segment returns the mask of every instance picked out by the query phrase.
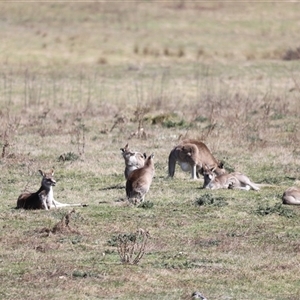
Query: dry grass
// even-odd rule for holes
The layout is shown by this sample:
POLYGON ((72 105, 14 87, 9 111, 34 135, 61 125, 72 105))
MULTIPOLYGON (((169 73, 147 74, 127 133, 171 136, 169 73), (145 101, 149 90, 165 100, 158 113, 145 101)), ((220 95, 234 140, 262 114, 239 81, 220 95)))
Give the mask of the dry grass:
POLYGON ((299 29, 298 3, 239 3, 175 1, 171 2, 145 1, 136 3, 0 3, 1 30, 0 61, 0 140, 1 202, 0 299, 187 299, 198 289, 209 299, 299 299, 299 208, 280 206, 280 197, 286 187, 299 184, 300 151, 299 60, 285 61, 281 57, 289 49, 296 49, 299 29), (209 192, 201 189, 202 182, 189 180, 189 175, 177 170, 173 180, 167 179, 167 161, 170 150, 183 137, 199 138, 206 142, 214 154, 225 163, 226 169, 244 172, 255 182, 270 184, 257 192, 226 190, 209 192), (78 208, 71 218, 71 229, 46 235, 43 229, 53 230, 57 224, 65 224, 66 210, 36 211, 15 210, 16 200, 22 190, 37 190, 40 182, 37 170, 55 168, 57 184, 54 189, 56 200, 66 203, 89 203, 88 207, 78 208), (127 206, 122 200, 125 196, 124 162, 119 149, 128 142, 131 149, 155 154, 155 177, 147 197, 148 203, 141 207, 127 206), (122 264, 113 236, 135 231, 140 228, 148 230, 151 237, 145 246, 138 265, 122 264))

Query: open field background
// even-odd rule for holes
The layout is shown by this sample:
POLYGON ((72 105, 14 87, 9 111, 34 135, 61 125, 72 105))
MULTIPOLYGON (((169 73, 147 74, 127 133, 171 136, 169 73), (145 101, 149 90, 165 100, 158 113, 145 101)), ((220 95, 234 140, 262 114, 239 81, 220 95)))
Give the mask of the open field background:
POLYGON ((281 206, 281 195, 288 186, 299 186, 300 154, 300 60, 285 60, 299 47, 300 7, 299 3, 165 1, 94 3, 0 3, 0 199, 0 299, 188 299, 193 291, 199 290, 209 299, 300 299, 300 257, 299 208, 281 206), (244 172, 255 182, 270 184, 257 192, 228 190, 208 191, 201 189, 202 181, 191 181, 189 175, 177 169, 173 180, 167 178, 168 153, 181 137, 199 138, 206 143, 216 157, 224 161, 226 169, 244 172), (37 190, 41 179, 38 170, 55 169, 57 185, 54 189, 55 199, 65 203, 89 203, 88 207, 76 209, 70 223, 75 232, 48 235, 40 231, 44 228, 52 228, 68 210, 36 211, 14 210, 19 192, 37 190), (124 163, 120 150, 127 142, 132 149, 155 154, 156 175, 146 199, 149 205, 144 208, 129 206, 122 200, 125 196, 124 163), (115 239, 118 234, 133 233, 139 228, 148 230, 150 235, 144 256, 137 265, 124 265, 120 261, 115 239))

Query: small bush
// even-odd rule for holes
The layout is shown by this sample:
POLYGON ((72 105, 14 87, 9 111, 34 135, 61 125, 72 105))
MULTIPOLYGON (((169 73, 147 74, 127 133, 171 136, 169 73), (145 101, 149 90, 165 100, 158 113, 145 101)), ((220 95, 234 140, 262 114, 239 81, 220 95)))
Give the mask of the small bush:
POLYGON ((208 121, 208 118, 203 116, 197 116, 194 121, 203 123, 208 121))
POLYGON ((144 257, 146 244, 149 237, 149 232, 142 229, 138 229, 135 233, 123 234, 119 234, 118 237, 118 245, 117 243, 118 251, 122 264, 138 264, 142 257, 144 257))
POLYGON ((72 277, 82 278, 84 278, 88 277, 88 274, 86 272, 82 272, 75 270, 74 272, 73 270, 72 277))
POLYGON ((118 252, 122 263, 125 264, 138 264, 141 259, 145 253, 145 249, 146 247, 147 241, 150 236, 148 231, 142 229, 138 229, 135 233, 126 233, 115 235, 113 235, 111 239, 107 242, 109 246, 117 247, 118 252))
POLYGON ((80 156, 72 152, 67 152, 69 153, 65 153, 61 155, 60 155, 58 160, 61 161, 75 161, 79 159, 80 157, 80 156))
POLYGON ((167 128, 182 127, 188 127, 191 125, 187 123, 183 120, 177 121, 167 120, 162 123, 162 126, 167 128))
POLYGON ((299 47, 295 49, 288 49, 286 52, 283 56, 283 60, 296 60, 300 59, 300 47, 299 47))
POLYGON ((109 246, 116 247, 118 244, 118 235, 114 235, 107 241, 107 245, 109 246))
POLYGON ((220 207, 228 205, 224 198, 220 197, 216 197, 211 194, 205 194, 196 200, 196 204, 200 206, 206 206, 210 205, 211 206, 215 206, 220 207))
POLYGON ((273 206, 269 205, 269 203, 263 203, 265 204, 260 204, 256 210, 255 209, 255 213, 259 215, 264 216, 272 214, 278 214, 279 216, 283 216, 289 218, 291 218, 295 216, 295 213, 290 209, 284 206, 280 203, 277 203, 273 206))
POLYGON ((94 277, 98 278, 99 277, 96 273, 90 272, 81 271, 77 270, 74 270, 72 274, 72 277, 75 278, 81 278, 94 277))
POLYGON ((149 201, 145 201, 141 203, 136 207, 146 209, 151 209, 154 205, 154 203, 149 201))

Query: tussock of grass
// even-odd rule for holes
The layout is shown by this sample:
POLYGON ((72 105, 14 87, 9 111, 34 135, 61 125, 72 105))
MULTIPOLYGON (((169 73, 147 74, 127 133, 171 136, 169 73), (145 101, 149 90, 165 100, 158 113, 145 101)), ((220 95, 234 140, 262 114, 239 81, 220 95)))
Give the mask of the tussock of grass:
POLYGON ((220 207, 228 205, 228 204, 225 199, 221 197, 217 197, 212 194, 205 194, 198 198, 195 203, 198 205, 203 206, 201 205, 208 206, 215 206, 220 207))
POLYGON ((66 152, 68 153, 61 154, 58 159, 60 161, 75 161, 79 159, 80 157, 80 156, 73 152, 66 152))
POLYGON ((145 201, 141 203, 137 206, 138 208, 149 209, 153 208, 154 204, 153 202, 149 201, 145 201))
POLYGON ((287 218, 292 218, 296 216, 295 212, 292 209, 288 208, 280 203, 277 203, 273 206, 268 203, 263 203, 265 204, 260 204, 255 211, 255 213, 262 216, 266 216, 272 214, 276 214, 280 216, 283 216, 287 218))

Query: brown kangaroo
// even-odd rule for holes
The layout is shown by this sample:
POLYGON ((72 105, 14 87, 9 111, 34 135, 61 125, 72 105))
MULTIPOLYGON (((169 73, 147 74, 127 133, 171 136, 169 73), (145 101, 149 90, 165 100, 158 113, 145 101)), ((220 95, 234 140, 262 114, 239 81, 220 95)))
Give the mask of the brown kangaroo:
POLYGON ((300 188, 296 187, 289 187, 288 189, 284 191, 282 198, 282 200, 283 204, 294 205, 300 205, 300 188))
POLYGON ((139 202, 143 202, 146 194, 149 190, 151 185, 154 174, 154 164, 153 160, 154 154, 151 154, 145 161, 145 163, 143 167, 135 170, 130 173, 126 182, 126 194, 128 198, 129 202, 131 202, 135 204, 139 202))
POLYGON ((180 142, 181 143, 172 149, 169 155, 168 171, 170 177, 174 177, 176 162, 180 165, 181 169, 186 172, 191 171, 192 179, 196 179, 199 175, 199 174, 203 175, 203 166, 207 165, 211 168, 213 168, 215 173, 219 175, 226 173, 225 169, 223 168, 223 164, 216 159, 214 157, 208 148, 203 142, 193 139, 187 139, 180 142))
POLYGON ((243 174, 238 172, 234 172, 229 174, 225 174, 217 175, 213 172, 213 170, 205 166, 204 167, 204 186, 202 187, 209 189, 239 189, 248 190, 252 189, 257 191, 259 188, 255 183, 251 182, 251 181, 247 176, 243 174))

